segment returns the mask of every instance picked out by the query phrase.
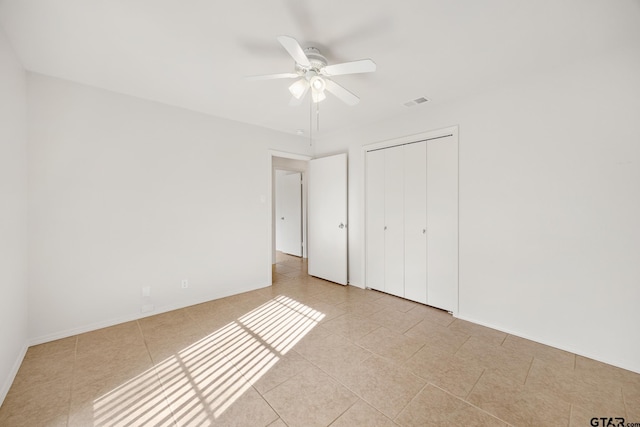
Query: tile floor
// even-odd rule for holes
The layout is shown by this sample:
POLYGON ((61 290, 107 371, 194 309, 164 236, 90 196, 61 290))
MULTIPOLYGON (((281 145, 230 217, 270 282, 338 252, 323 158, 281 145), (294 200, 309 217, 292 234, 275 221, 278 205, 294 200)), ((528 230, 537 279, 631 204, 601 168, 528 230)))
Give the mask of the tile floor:
POLYGON ((305 261, 278 253, 272 287, 229 297, 56 341, 30 348, 0 411, 0 426, 306 426, 421 426, 438 425, 589 426, 591 417, 625 417, 627 422, 640 422, 640 375, 457 319, 442 311, 374 291, 336 285, 307 275, 305 261))

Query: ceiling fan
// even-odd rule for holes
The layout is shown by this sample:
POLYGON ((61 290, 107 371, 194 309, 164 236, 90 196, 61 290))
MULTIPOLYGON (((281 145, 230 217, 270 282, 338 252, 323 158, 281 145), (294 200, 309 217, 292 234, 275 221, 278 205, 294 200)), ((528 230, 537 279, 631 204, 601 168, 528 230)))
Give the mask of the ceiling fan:
POLYGON ((332 65, 328 65, 326 58, 321 54, 317 48, 311 47, 303 49, 295 38, 284 35, 276 38, 295 61, 295 72, 264 75, 246 77, 250 80, 297 79, 294 83, 289 86, 289 90, 293 96, 289 104, 293 106, 300 105, 306 94, 310 91, 313 103, 318 103, 326 99, 326 92, 329 92, 345 103, 352 106, 360 102, 358 97, 329 78, 333 76, 372 72, 376 71, 376 64, 370 59, 365 59, 332 65))

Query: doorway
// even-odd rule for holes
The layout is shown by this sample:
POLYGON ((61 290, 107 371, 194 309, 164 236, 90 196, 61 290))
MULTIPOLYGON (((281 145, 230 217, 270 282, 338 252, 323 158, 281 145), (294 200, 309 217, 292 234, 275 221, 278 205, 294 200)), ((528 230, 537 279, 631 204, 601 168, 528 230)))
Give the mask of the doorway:
POLYGON ((302 173, 276 169, 275 174, 275 214, 276 244, 276 251, 291 255, 298 257, 302 257, 303 253, 302 248, 303 242, 302 223, 302 173))
POLYGON ((307 193, 308 171, 308 161, 310 157, 278 152, 271 152, 271 208, 271 229, 272 233, 270 253, 271 262, 272 283, 275 276, 275 271, 277 267, 277 263, 285 258, 292 261, 297 260, 304 263, 306 268, 307 250, 307 193), (293 187, 294 177, 297 173, 301 182, 301 216, 299 220, 301 232, 301 250, 299 254, 290 255, 275 248, 282 249, 279 244, 280 243, 279 229, 286 223, 293 228, 298 226, 293 224, 297 221, 287 221, 287 214, 283 215, 278 208, 279 202, 276 198, 278 197, 278 183, 279 177, 289 177, 289 184, 293 187), (280 219, 284 216, 284 220, 280 219))

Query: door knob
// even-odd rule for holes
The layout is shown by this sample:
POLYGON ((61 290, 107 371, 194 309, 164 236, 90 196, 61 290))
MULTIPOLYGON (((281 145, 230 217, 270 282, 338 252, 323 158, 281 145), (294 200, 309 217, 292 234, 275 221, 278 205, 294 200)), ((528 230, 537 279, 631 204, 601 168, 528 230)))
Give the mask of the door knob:
POLYGON ((422 231, 423 234, 426 234, 426 228, 423 228, 422 231))
POLYGON ((282 217, 281 216, 281 220, 284 220, 286 218, 282 217))
POLYGON ((341 229, 344 229, 345 228, 345 224, 341 223, 340 224, 338 227, 341 229))

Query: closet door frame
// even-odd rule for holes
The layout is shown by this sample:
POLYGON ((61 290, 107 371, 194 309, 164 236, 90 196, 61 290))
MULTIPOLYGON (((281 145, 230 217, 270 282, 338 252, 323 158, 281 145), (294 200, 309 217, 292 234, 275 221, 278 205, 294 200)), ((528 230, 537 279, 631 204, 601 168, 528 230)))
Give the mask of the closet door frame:
MULTIPOLYGON (((458 149, 458 126, 452 126, 446 128, 385 140, 362 146, 362 156, 364 164, 364 169, 363 178, 365 188, 363 194, 363 212, 364 228, 366 232, 367 225, 367 202, 366 197, 367 191, 367 176, 366 172, 367 168, 366 162, 367 152, 397 146, 448 137, 452 137, 452 142, 458 149)), ((456 262, 458 268, 456 272, 455 300, 455 304, 451 311, 454 316, 458 315, 459 276, 459 232, 455 235, 457 257, 456 262)), ((369 285, 369 279, 367 275, 368 270, 366 265, 368 257, 367 254, 367 233, 365 232, 363 236, 362 247, 365 248, 364 265, 365 278, 364 283, 366 288, 371 288, 369 285)), ((459 195, 457 195, 458 199, 458 231, 459 229, 459 195)), ((459 160, 458 162, 458 177, 459 175, 459 160)))

